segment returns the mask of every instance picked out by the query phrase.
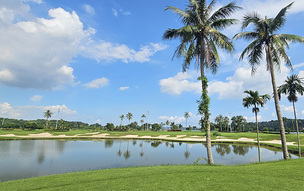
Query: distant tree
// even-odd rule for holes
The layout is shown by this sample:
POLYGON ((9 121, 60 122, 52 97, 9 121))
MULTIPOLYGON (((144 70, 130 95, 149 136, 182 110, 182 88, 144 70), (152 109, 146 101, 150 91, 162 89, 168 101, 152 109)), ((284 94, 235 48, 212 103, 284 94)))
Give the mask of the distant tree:
POLYGON ((299 94, 302 96, 304 92, 304 84, 301 78, 297 75, 292 75, 289 77, 287 77, 287 79, 283 85, 279 86, 278 91, 279 99, 281 98, 281 94, 289 95, 287 97, 288 101, 293 103, 294 114, 296 127, 297 132, 298 146, 299 156, 301 159, 301 151, 299 134, 299 130, 298 126, 296 110, 295 106, 295 102, 299 101, 298 100, 298 98, 297 94, 299 94))
POLYGON ((219 128, 219 131, 222 131, 222 126, 224 122, 224 117, 222 115, 218 115, 220 116, 215 117, 215 122, 219 128))
POLYGON ((38 128, 38 127, 37 123, 33 122, 27 122, 24 124, 24 128, 22 129, 30 130, 34 130, 38 128))
POLYGON ((184 116, 186 120, 186 129, 187 127, 187 120, 190 116, 189 112, 185 112, 184 115, 184 116))
POLYGON ((170 125, 170 121, 168 120, 166 120, 165 125, 166 123, 167 127, 170 125))
POLYGON ((237 116, 233 116, 231 119, 231 125, 237 132, 244 131, 244 126, 245 126, 247 121, 246 120, 243 116, 239 115, 237 116))
POLYGON ((120 129, 122 128, 122 124, 123 120, 125 117, 126 116, 122 115, 120 116, 119 116, 121 120, 120 129))
POLYGON ((154 131, 158 131, 162 128, 161 127, 158 123, 154 123, 153 125, 152 123, 152 130, 154 131))
POLYGON ((223 122, 223 124, 227 132, 229 132, 229 123, 230 121, 229 117, 225 116, 223 122))
POLYGON ((258 151, 259 158, 259 162, 261 162, 260 146, 259 137, 259 132, 258 123, 257 114, 259 111, 259 107, 258 109, 259 104, 262 108, 267 101, 268 100, 270 100, 270 95, 267 94, 263 95, 259 95, 258 91, 247 90, 243 92, 249 95, 243 99, 243 106, 248 108, 251 106, 253 106, 252 112, 255 113, 256 125, 257 133, 258 151))
POLYGON ((115 127, 113 123, 107 123, 105 127, 108 131, 110 131, 114 130, 115 127))
POLYGON ((129 112, 128 112, 126 116, 126 117, 129 121, 129 129, 130 127, 130 121, 133 117, 133 114, 129 112))
POLYGON ((46 110, 44 113, 44 117, 46 117, 46 123, 45 128, 48 128, 48 119, 51 118, 52 114, 53 114, 50 110, 46 110))
MULTIPOLYGON (((144 113, 141 117, 143 121, 144 121, 144 120, 146 117, 146 115, 144 113)), ((144 126, 144 130, 147 130, 145 128, 144 126)), ((144 123, 145 122, 143 122, 143 123, 144 123)))

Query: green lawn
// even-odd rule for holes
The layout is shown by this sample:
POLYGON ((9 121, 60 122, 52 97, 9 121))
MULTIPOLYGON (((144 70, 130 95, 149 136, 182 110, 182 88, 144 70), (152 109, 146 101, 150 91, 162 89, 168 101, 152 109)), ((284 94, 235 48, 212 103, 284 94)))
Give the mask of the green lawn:
POLYGON ((170 166, 140 167, 111 169, 81 172, 56 175, 4 182, 0 183, 0 190, 92 190, 215 190, 219 191, 226 190, 289 190, 303 190, 304 186, 304 159, 291 160, 250 164, 245 165, 227 166, 192 165, 170 166))

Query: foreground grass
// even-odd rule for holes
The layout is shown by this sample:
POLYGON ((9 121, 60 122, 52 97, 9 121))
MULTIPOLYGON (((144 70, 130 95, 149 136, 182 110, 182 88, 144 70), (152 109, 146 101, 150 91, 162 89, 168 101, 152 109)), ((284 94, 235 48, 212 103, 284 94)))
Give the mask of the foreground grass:
POLYGON ((214 166, 202 165, 196 166, 192 165, 170 166, 140 167, 111 169, 63 174, 12 181, 4 182, 0 183, 0 190, 264 190, 303 190, 304 182, 304 159, 298 159, 292 160, 271 162, 232 166, 214 166))

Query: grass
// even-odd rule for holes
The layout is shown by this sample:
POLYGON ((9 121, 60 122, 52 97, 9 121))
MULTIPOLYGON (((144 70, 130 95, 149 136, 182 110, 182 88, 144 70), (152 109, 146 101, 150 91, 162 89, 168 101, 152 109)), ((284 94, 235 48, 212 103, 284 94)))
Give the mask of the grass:
POLYGON ((89 171, 56 175, 4 182, 0 183, 0 190, 18 190, 22 191, 29 190, 120 190, 250 190, 294 190, 303 190, 304 180, 304 159, 297 159, 295 160, 279 161, 232 166, 202 165, 161 166, 108 169, 95 171, 89 171))

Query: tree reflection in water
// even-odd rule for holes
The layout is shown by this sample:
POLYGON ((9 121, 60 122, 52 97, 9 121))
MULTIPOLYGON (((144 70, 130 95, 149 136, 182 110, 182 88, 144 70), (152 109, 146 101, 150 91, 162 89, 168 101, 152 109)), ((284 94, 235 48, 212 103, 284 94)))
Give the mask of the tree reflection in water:
POLYGON ((119 151, 117 153, 118 156, 120 157, 122 153, 121 150, 121 139, 119 142, 119 151))
POLYGON ((155 148, 156 148, 161 144, 163 144, 159 141, 155 141, 151 143, 151 146, 155 148))
POLYGON ((186 142, 186 151, 184 153, 185 159, 188 159, 190 155, 190 151, 189 153, 187 149, 188 144, 186 142))
POLYGON ((124 155, 123 153, 125 159, 128 160, 126 159, 130 158, 130 152, 128 146, 129 148, 129 140, 127 144, 127 149, 125 153, 124 151, 124 155))
POLYGON ((223 155, 229 154, 231 153, 231 149, 230 145, 224 144, 219 144, 218 146, 217 144, 216 151, 220 156, 225 156, 223 155))
POLYGON ((144 156, 143 147, 143 139, 139 146, 141 147, 141 149, 140 156, 143 157, 144 156))
POLYGON ((249 146, 244 146, 236 145, 232 145, 234 154, 238 155, 242 155, 242 156, 246 155, 249 151, 249 146))
POLYGON ((112 139, 106 139, 105 142, 105 148, 111 148, 113 146, 114 140, 112 139))

